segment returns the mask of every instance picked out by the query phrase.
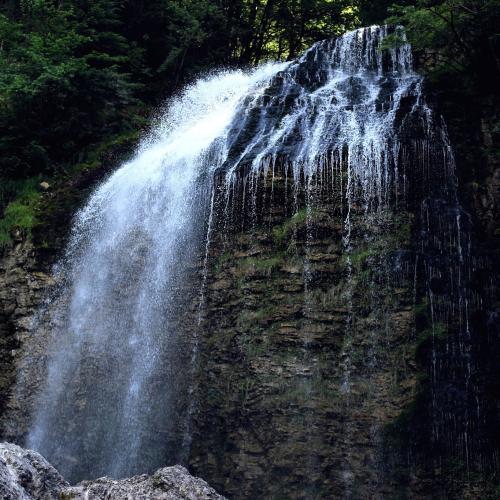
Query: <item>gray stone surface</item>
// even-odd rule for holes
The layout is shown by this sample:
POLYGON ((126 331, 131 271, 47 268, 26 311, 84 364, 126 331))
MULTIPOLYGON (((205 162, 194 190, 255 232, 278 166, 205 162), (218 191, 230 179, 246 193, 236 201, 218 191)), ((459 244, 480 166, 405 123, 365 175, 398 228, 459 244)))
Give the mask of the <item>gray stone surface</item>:
POLYGON ((39 454, 31 450, 27 450, 11 443, 0 443, 0 500, 43 500, 62 499, 85 500, 117 499, 207 500, 221 500, 225 499, 201 479, 191 476, 185 468, 179 465, 160 469, 151 476, 142 475, 120 480, 114 480, 106 477, 91 481, 85 481, 76 486, 69 486, 62 476, 39 454))
POLYGON ((53 499, 60 498, 63 489, 69 485, 56 470, 39 454, 31 450, 24 449, 14 444, 6 443, 0 443, 0 499, 9 500, 53 499))
POLYGON ((184 467, 177 465, 176 466, 161 468, 151 476, 143 475, 121 480, 114 480, 106 477, 91 481, 85 481, 74 487, 66 488, 64 492, 64 498, 81 500, 116 499, 134 499, 196 500, 201 499, 212 500, 225 499, 220 495, 203 480, 192 476, 184 467))

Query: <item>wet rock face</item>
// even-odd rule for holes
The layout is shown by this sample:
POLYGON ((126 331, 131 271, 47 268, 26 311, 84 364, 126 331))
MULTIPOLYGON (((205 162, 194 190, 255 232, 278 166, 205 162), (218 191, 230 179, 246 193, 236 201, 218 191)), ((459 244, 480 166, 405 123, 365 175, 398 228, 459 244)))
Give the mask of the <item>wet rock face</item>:
MULTIPOLYGON (((429 416, 417 414, 417 421, 408 418, 408 409, 414 407, 421 379, 425 377, 433 340, 429 333, 429 320, 421 290, 415 290, 414 243, 415 214, 402 209, 366 215, 361 208, 352 208, 352 230, 349 250, 345 244, 345 208, 340 199, 330 198, 340 189, 327 189, 323 182, 313 192, 309 211, 305 207, 305 190, 294 191, 292 181, 276 169, 273 183, 265 181, 252 211, 252 199, 245 211, 238 210, 229 227, 224 227, 224 219, 218 214, 211 241, 202 322, 198 327, 198 293, 179 326, 188 336, 200 330, 199 369, 193 394, 195 398, 189 467, 220 491, 234 498, 273 497, 299 498, 305 496, 391 498, 402 492, 409 498, 427 497, 446 486, 440 475, 436 478, 426 454, 421 461, 428 464, 428 470, 407 462, 414 452, 414 436, 424 442, 431 434, 429 416)), ((31 245, 21 245, 5 256, 3 273, 11 280, 11 293, 5 296, 3 303, 9 313, 5 324, 20 336, 13 335, 17 356, 8 359, 11 381, 22 350, 35 347, 30 338, 29 322, 42 296, 53 284, 31 245)), ((9 420, 4 421, 5 437, 14 436, 20 443, 29 420, 25 402, 11 391, 9 420)), ((85 486, 91 494, 119 487, 111 480, 101 480, 85 486)), ((28 370, 34 375, 24 384, 31 394, 35 392, 38 371, 28 370)), ((42 335, 35 350, 38 363, 45 355, 42 335)), ((442 298, 442 283, 435 279, 429 285, 442 298)), ((456 480, 454 498, 463 498, 463 486, 456 480)), ((133 488, 140 488, 154 479, 134 479, 133 488)), ((200 277, 204 260, 201 254, 198 263, 200 277)), ((425 443, 419 452, 430 453, 425 443)), ((84 485, 72 493, 79 496, 84 485)), ((456 479, 452 470, 448 478, 456 479)))
POLYGON ((395 494, 384 466, 383 429, 414 399, 417 373, 414 355, 418 340, 414 333, 413 270, 409 251, 412 215, 407 212, 381 211, 370 216, 353 209, 350 243, 346 249, 343 211, 331 196, 338 191, 318 186, 311 194, 309 208, 304 207, 304 191, 294 193, 293 184, 276 171, 273 184, 262 182, 254 221, 235 218, 232 231, 215 230, 209 256, 206 299, 202 327, 206 333, 201 342, 197 413, 195 417, 191 463, 195 471, 204 473, 220 490, 235 498, 275 497, 292 498, 384 498, 395 494))
MULTIPOLYGON (((223 197, 216 205, 207 271, 206 299, 202 316, 197 399, 190 462, 194 470, 230 497, 339 498, 450 498, 487 497, 493 490, 489 476, 496 450, 494 398, 485 395, 483 422, 477 424, 471 416, 473 391, 462 383, 469 368, 476 380, 489 375, 494 343, 470 359, 459 354, 463 344, 456 324, 460 321, 451 281, 459 274, 451 251, 444 260, 432 243, 451 240, 453 229, 445 203, 431 205, 433 225, 424 225, 419 203, 367 212, 361 204, 350 205, 350 229, 346 224, 346 204, 338 195, 346 186, 330 186, 335 180, 327 175, 297 187, 286 168, 277 166, 271 174, 249 181, 243 177, 235 190, 233 210, 223 197), (470 430, 469 464, 465 465, 460 443, 470 430), (441 271, 427 274, 427 265, 441 271), (477 473, 466 475, 467 466, 477 473), (455 425, 448 424, 452 415, 455 425)), ((474 349, 487 338, 480 327, 474 330, 472 344, 474 349)), ((475 302, 469 301, 471 318, 479 309, 475 302)))
MULTIPOLYGON (((235 498, 493 498, 480 482, 489 478, 492 456, 498 470, 498 398, 492 397, 498 377, 498 316, 475 308, 468 295, 453 297, 463 267, 448 263, 437 249, 446 240, 456 248, 468 240, 452 230, 456 206, 431 200, 422 211, 421 198, 441 192, 446 172, 422 172, 417 168, 422 154, 418 143, 401 151, 408 181, 392 194, 399 203, 385 205, 376 203, 366 212, 360 199, 346 207, 346 174, 338 168, 326 169, 309 184, 313 187, 307 194, 302 183, 296 190, 290 171, 281 168, 278 154, 272 179, 248 177, 247 165, 241 166, 233 200, 227 204, 221 187, 209 243, 192 262, 194 278, 181 293, 185 308, 177 326, 187 344, 178 350, 188 356, 197 349, 198 370, 190 392, 176 403, 184 414, 191 413, 189 467, 223 492, 235 498), (469 309, 471 333, 464 343, 455 307, 463 301, 469 309), (205 248, 209 248, 207 267, 203 270, 205 248), (198 289, 204 281, 202 309, 198 289), (477 468, 477 456, 486 464, 477 468)), ((53 285, 43 260, 29 243, 15 245, 0 262, 0 413, 10 410, 3 424, 3 435, 21 442, 29 421, 28 406, 43 372, 45 336, 51 328, 40 328, 34 343, 30 323, 43 294, 53 285), (28 348, 41 368, 23 370, 20 353, 28 348), (23 397, 11 390, 15 378, 26 375, 23 397)), ((182 471, 178 467, 118 482, 105 478, 65 490, 76 496, 102 497, 112 492, 142 494, 152 487, 158 496, 182 471)), ((476 177, 468 188, 470 210, 491 239, 498 234, 498 163, 490 161, 486 178, 476 177)), ((284 81, 279 76, 235 135, 232 156, 237 156, 254 131, 265 104, 281 91, 284 81)), ((494 294, 497 284, 482 263, 466 279, 465 286, 494 294)), ((314 75, 312 51, 296 79, 308 92, 326 80, 325 74, 314 75)), ((270 117, 286 113, 299 87, 291 86, 288 98, 268 110, 270 117)), ((357 103, 364 95, 354 77, 345 84, 349 99, 357 103)), ((401 131, 408 142, 422 138, 422 129, 410 121, 401 131)), ((158 434, 167 449, 178 449, 180 432, 158 434)), ((294 132, 280 151, 290 154, 296 150, 302 136, 294 132)), ((399 120, 415 104, 413 99, 402 100, 399 120)), ((156 383, 154 395, 169 383, 170 373, 156 383)), ((69 457, 95 465, 93 455, 69 457)), ((388 81, 381 95, 387 100, 394 90, 388 81)), ((98 381, 103 375, 93 371, 88 376, 98 381)), ((433 157, 427 166, 440 165, 433 157)))
MULTIPOLYGON (((18 376, 23 348, 30 343, 39 362, 43 365, 43 360, 46 355, 44 343, 50 333, 44 329, 40 329, 40 335, 36 342, 28 342, 32 335, 32 326, 37 311, 43 299, 50 291, 54 285, 54 281, 50 274, 50 266, 42 255, 43 252, 37 251, 30 241, 19 242, 6 250, 0 258, 0 427, 3 436, 8 438, 19 437, 25 431, 28 424, 26 411, 12 392, 13 386, 18 376), (14 410, 18 417, 13 428, 2 419, 8 410, 14 410)), ((31 392, 35 393, 40 372, 35 370, 27 384, 31 384, 31 392)))
POLYGON ((40 454, 9 443, 0 443, 0 497, 4 499, 28 500, 77 499, 96 500, 106 498, 110 499, 137 498, 150 498, 170 500, 221 500, 225 499, 204 481, 190 475, 184 467, 178 466, 162 468, 150 476, 143 475, 121 480, 115 480, 107 478, 101 478, 94 481, 85 481, 76 486, 71 487, 62 477, 40 454))

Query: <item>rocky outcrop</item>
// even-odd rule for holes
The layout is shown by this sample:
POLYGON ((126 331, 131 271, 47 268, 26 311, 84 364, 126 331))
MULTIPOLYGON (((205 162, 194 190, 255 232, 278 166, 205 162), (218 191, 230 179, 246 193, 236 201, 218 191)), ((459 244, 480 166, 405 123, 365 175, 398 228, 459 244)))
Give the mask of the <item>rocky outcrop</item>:
POLYGON ((0 497, 8 500, 20 499, 24 500, 35 499, 51 499, 60 498, 63 489, 69 486, 59 473, 39 454, 31 450, 27 450, 11 443, 0 443, 0 497))
POLYGON ((50 500, 54 499, 95 500, 106 498, 111 500, 127 498, 142 499, 152 498, 170 500, 221 500, 225 499, 201 479, 191 476, 185 468, 180 466, 167 467, 160 469, 151 475, 143 475, 121 480, 114 480, 106 477, 91 481, 85 481, 76 486, 70 486, 55 469, 39 454, 31 450, 27 450, 11 443, 0 443, 0 498, 7 500, 50 500))
POLYGON ((133 498, 149 498, 175 500, 185 499, 194 500, 216 500, 225 498, 212 489, 204 480, 191 476, 185 468, 179 465, 160 469, 151 476, 145 475, 136 476, 130 479, 114 480, 107 478, 102 478, 95 481, 86 481, 75 487, 68 488, 63 491, 66 499, 95 499, 108 498, 112 499, 133 498))

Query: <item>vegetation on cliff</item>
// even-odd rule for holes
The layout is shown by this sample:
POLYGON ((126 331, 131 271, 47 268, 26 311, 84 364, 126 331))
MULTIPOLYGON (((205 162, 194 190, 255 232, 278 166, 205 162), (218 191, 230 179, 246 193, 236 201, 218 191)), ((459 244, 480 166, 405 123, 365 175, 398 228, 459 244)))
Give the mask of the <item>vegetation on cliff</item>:
POLYGON ((280 59, 293 58, 314 41, 333 36, 360 25, 388 21, 404 25, 415 48, 433 56, 433 64, 426 65, 453 102, 464 93, 474 98, 494 95, 499 83, 498 35, 495 30, 500 16, 500 2, 496 0, 478 0, 459 2, 455 0, 405 0, 394 6, 390 0, 236 0, 187 0, 93 0, 7 0, 0 8, 0 213, 0 243, 8 241, 13 230, 28 233, 35 221, 36 187, 41 180, 70 173, 74 164, 91 163, 89 156, 100 146, 144 127, 151 110, 196 74, 221 66, 254 64, 267 58, 280 59))

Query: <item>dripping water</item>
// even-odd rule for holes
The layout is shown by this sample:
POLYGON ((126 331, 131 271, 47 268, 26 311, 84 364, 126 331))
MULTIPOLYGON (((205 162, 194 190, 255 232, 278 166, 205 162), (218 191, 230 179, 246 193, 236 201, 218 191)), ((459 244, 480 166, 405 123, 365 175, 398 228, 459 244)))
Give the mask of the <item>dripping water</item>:
MULTIPOLYGON (((191 418, 196 406, 195 376, 207 291, 211 243, 215 232, 221 226, 227 241, 231 230, 257 224, 268 201, 263 184, 283 174, 291 191, 292 214, 299 211, 299 194, 305 190, 307 232, 304 261, 304 311, 312 309, 310 262, 312 216, 317 192, 327 192, 341 218, 343 251, 347 262, 347 306, 340 383, 348 415, 354 366, 349 356, 355 326, 351 255, 355 250, 356 222, 365 215, 419 206, 424 237, 414 265, 415 297, 422 268, 428 286, 433 328, 449 319, 450 309, 435 307, 430 283, 443 272, 435 254, 452 262, 453 307, 458 299, 461 321, 467 328, 471 299, 456 288, 468 273, 461 265, 469 260, 465 243, 468 239, 458 217, 453 161, 445 129, 424 101, 422 78, 414 72, 409 44, 389 51, 379 50, 391 28, 374 26, 350 32, 337 39, 319 42, 293 63, 268 65, 248 73, 233 71, 200 80, 172 102, 150 137, 143 141, 136 155, 98 188, 76 218, 68 250, 58 269, 61 286, 48 308, 54 330, 46 378, 37 400, 27 444, 46 455, 70 481, 105 474, 117 477, 146 471, 167 463, 186 460, 192 440, 191 418), (187 336, 181 335, 181 313, 191 298, 195 303, 196 317, 187 336), (429 202, 437 193, 446 199, 444 205, 429 202), (201 273, 192 270, 192 262, 200 262, 201 273)), ((353 431, 347 417, 342 440, 347 458, 343 464, 344 496, 353 497, 354 473, 349 465, 353 431)), ((450 420, 433 406, 435 441, 450 420)), ((441 367, 436 346, 432 353, 432 379, 437 388, 441 367)), ((467 333, 458 337, 460 353, 467 354, 467 333)), ((469 457, 469 437, 461 435, 469 457)), ((310 455, 305 460, 317 467, 310 455)))

